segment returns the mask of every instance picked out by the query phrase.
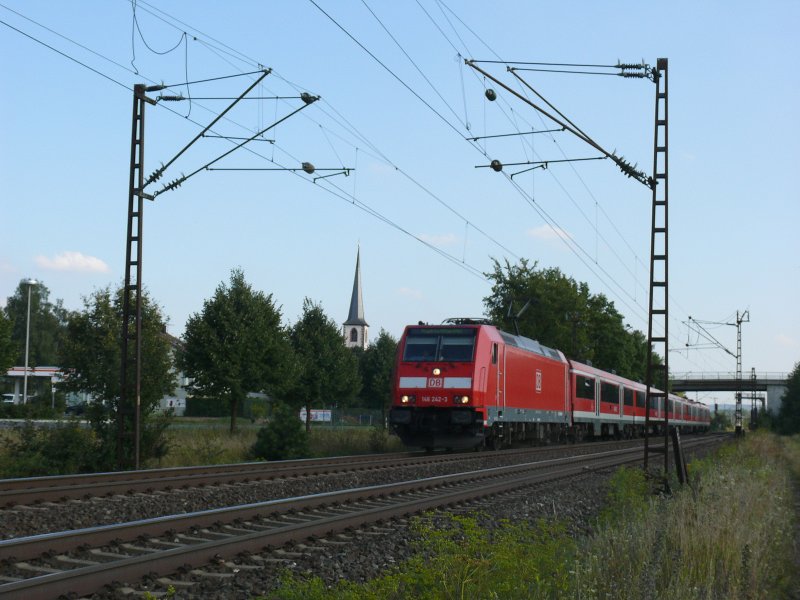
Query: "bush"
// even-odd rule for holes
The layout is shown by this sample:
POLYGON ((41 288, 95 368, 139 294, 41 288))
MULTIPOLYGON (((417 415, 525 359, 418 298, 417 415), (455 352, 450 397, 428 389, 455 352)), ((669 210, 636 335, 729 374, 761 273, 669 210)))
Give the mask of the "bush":
POLYGON ((61 422, 50 428, 37 428, 30 421, 16 428, 16 436, 7 438, 0 456, 0 477, 25 477, 55 475, 89 472, 95 471, 99 453, 99 443, 93 432, 80 426, 78 422, 61 422))
POLYGON ((269 460, 282 460, 309 457, 308 435, 295 410, 282 403, 276 403, 272 416, 267 425, 259 430, 256 441, 251 450, 253 457, 269 460))

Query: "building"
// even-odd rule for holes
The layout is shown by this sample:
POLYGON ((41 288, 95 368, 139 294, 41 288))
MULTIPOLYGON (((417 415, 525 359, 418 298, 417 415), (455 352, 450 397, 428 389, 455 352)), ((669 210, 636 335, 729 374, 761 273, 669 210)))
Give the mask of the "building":
POLYGON ((366 349, 368 345, 368 324, 365 320, 361 285, 360 262, 360 247, 357 253, 355 274, 348 318, 343 324, 343 333, 345 344, 348 348, 357 348, 366 349))

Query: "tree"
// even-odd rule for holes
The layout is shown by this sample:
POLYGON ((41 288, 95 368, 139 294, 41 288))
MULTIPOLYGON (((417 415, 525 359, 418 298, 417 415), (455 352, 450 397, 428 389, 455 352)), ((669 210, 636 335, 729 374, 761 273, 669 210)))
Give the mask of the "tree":
POLYGON ((211 299, 205 301, 201 312, 193 314, 187 322, 180 362, 186 376, 192 379, 191 391, 207 396, 222 399, 228 402, 231 416, 230 431, 235 433, 237 412, 249 392, 265 392, 273 396, 281 394, 287 386, 291 365, 291 352, 286 333, 281 324, 281 314, 270 295, 252 289, 241 270, 235 268, 231 273, 230 286, 220 283, 211 299))
POLYGON ((392 376, 395 364, 397 349, 397 341, 382 328, 377 340, 359 355, 359 368, 362 384, 362 390, 360 395, 363 407, 380 410, 382 417, 382 426, 386 421, 386 409, 391 403, 392 383, 392 376))
POLYGON ((50 290, 41 282, 30 286, 22 279, 13 295, 7 298, 5 313, 12 323, 12 339, 16 350, 14 360, 17 365, 24 365, 26 332, 28 325, 28 294, 30 289, 30 316, 28 362, 30 367, 58 364, 60 347, 63 343, 69 312, 64 308, 61 299, 52 304, 49 299, 50 290))
MULTIPOLYGON (((62 347, 61 364, 65 376, 63 387, 66 391, 89 393, 93 399, 86 414, 103 450, 102 461, 108 469, 122 457, 116 457, 117 423, 121 385, 120 377, 123 301, 121 289, 112 293, 111 288, 104 288, 83 299, 83 310, 72 314, 68 320, 67 331, 62 347)), ((173 365, 171 344, 165 333, 166 322, 158 305, 144 292, 142 299, 142 357, 140 407, 140 421, 141 433, 140 458, 145 459, 156 456, 163 446, 163 435, 166 424, 153 414, 163 396, 172 393, 176 385, 173 365)), ((133 441, 126 438, 122 443, 125 463, 133 454, 133 441)), ((125 431, 134 431, 132 416, 126 416, 125 431)))
POLYGON ((788 435, 800 433, 800 361, 794 367, 787 380, 787 389, 781 401, 780 409, 776 419, 776 428, 779 433, 788 435))
POLYGON ((250 451, 255 458, 262 458, 268 460, 287 460, 307 457, 309 453, 308 442, 308 434, 294 409, 282 402, 276 402, 269 423, 258 431, 257 439, 250 451))
POLYGON ((16 348, 11 337, 12 331, 12 322, 5 316, 4 312, 0 311, 0 373, 5 373, 10 367, 14 366, 14 359, 16 355, 16 348))
POLYGON ((297 376, 292 394, 294 402, 306 407, 306 431, 310 430, 311 410, 313 406, 323 406, 325 402, 346 405, 351 403, 358 393, 360 386, 357 361, 353 353, 345 347, 338 325, 326 316, 321 306, 306 298, 303 305, 303 315, 291 330, 291 339, 297 366, 297 376))
MULTIPOLYGON (((603 294, 592 295, 587 284, 565 276, 558 268, 537 269, 537 264, 522 259, 515 266, 506 260, 504 266, 495 260, 492 272, 486 275, 493 281, 491 296, 484 298, 487 316, 502 329, 515 333, 518 326, 520 334, 537 340, 544 345, 561 350, 569 358, 584 362, 589 361, 598 368, 615 371, 621 375, 636 380, 643 380, 645 376, 647 351, 646 337, 639 331, 628 331, 623 322, 623 317, 603 294)), ((662 359, 654 354, 654 359, 659 365, 662 359)))

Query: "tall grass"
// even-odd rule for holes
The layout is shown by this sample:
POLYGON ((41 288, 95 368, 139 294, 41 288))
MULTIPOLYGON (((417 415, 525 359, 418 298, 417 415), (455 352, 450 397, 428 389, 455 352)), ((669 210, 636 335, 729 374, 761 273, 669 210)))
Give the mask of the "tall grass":
MULTIPOLYGON (((250 450, 255 441, 260 425, 243 424, 236 433, 230 435, 228 422, 223 419, 180 421, 177 427, 174 422, 167 431, 169 451, 159 464, 149 465, 162 467, 233 463, 253 460, 250 450)), ((340 456, 381 452, 395 452, 403 449, 399 439, 378 428, 358 427, 342 427, 314 426, 309 435, 310 457, 340 456)))
POLYGON ((793 562, 794 509, 791 479, 800 476, 800 438, 788 439, 766 434, 749 435, 747 441, 729 445, 712 457, 689 465, 694 488, 684 488, 669 496, 654 494, 640 469, 621 469, 612 480, 606 507, 598 519, 595 535, 574 540, 561 524, 538 521, 534 523, 506 523, 499 529, 484 529, 476 518, 421 519, 418 526, 419 546, 417 555, 397 571, 362 585, 344 581, 330 588, 318 579, 307 580, 288 574, 272 598, 291 599, 421 598, 426 599, 519 599, 752 600, 790 598, 799 581, 793 562))

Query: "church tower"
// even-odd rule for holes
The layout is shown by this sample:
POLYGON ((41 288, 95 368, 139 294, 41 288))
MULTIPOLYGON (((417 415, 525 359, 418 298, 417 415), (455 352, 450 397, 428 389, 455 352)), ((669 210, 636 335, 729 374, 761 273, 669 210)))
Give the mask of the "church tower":
POLYGON ((364 311, 361 286, 360 261, 360 247, 357 253, 357 258, 354 281, 349 312, 348 318, 343 325, 343 333, 346 347, 350 348, 359 347, 363 349, 367 349, 368 325, 364 318, 364 311))

